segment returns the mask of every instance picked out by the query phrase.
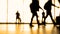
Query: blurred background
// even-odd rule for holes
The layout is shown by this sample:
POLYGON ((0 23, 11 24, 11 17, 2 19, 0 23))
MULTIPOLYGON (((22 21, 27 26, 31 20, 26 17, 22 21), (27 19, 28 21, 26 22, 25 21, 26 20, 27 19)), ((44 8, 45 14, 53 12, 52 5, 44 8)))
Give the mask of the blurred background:
MULTIPOLYGON (((33 1, 31 0, 0 0, 0 23, 16 23, 16 12, 18 11, 20 13, 21 23, 30 23, 32 15, 31 11, 29 5, 30 7, 30 3, 33 1)), ((0 24, 0 34, 59 34, 60 32, 60 27, 55 26, 52 24, 46 24, 46 26, 42 25, 39 26, 39 29, 37 24, 32 24, 35 26, 31 28, 30 28, 29 24, 0 24)), ((52 10, 51 10, 54 21, 56 21, 56 17, 59 16, 60 16, 59 12, 60 14, 60 8, 55 8, 57 7, 52 6, 52 10)), ((44 7, 45 3, 49 0, 39 0, 39 4, 44 10, 44 7)), ((38 13, 37 11, 39 17, 39 21, 41 24, 42 20, 42 12, 43 12, 40 8, 38 13)), ((60 5, 58 1, 59 0, 52 0, 52 3, 59 7, 60 7, 60 5)), ((52 21, 49 15, 47 19, 46 18, 46 23, 52 23, 52 21)), ((33 23, 36 23, 36 17, 34 17, 33 23)), ((46 13, 46 10, 43 11, 46 13)), ((45 13, 45 15, 46 15, 46 14, 45 13)))
MULTIPOLYGON (((22 22, 26 23, 30 23, 32 15, 31 10, 30 12, 30 7, 29 7, 31 2, 33 1, 31 0, 0 0, 0 23, 9 23, 10 22, 15 23, 16 21, 16 12, 18 11, 20 14, 21 22, 24 23, 22 22)), ((56 16, 59 16, 60 10, 60 8, 55 8, 57 7, 52 6, 52 11, 51 9, 52 15, 54 20, 56 21, 56 16)), ((49 0, 39 0, 39 4, 44 10, 44 4, 49 0)), ((37 11, 38 14, 40 23, 41 23, 42 19, 42 12, 43 12, 40 8, 38 13, 37 11)), ((56 6, 60 6, 58 0, 52 0, 52 3, 56 5, 56 6)), ((48 18, 46 20, 47 23, 52 23, 51 18, 50 20, 50 16, 48 16, 48 18)), ((36 23, 36 19, 35 16, 33 22, 36 23)), ((46 11, 45 9, 44 11, 46 11)))

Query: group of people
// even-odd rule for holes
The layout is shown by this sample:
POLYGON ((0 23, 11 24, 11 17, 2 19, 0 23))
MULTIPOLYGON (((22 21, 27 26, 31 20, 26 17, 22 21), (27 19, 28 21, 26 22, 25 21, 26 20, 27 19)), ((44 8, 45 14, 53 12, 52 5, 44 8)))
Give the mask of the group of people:
MULTIPOLYGON (((46 22, 45 21, 49 14, 49 17, 50 15, 52 22, 53 20, 53 24, 55 24, 55 22, 52 17, 51 8, 52 10, 51 6, 53 6, 58 8, 60 7, 58 7, 52 3, 52 0, 49 0, 45 3, 44 8, 46 11, 46 17, 44 11, 39 5, 39 0, 32 0, 32 3, 30 5, 30 9, 32 14, 31 23, 30 21, 30 26, 33 26, 32 23, 34 16, 36 16, 36 19, 39 26, 40 24, 38 18, 37 10, 38 12, 39 10, 39 8, 43 10, 42 15, 42 16, 44 19, 43 25, 44 23, 44 26, 46 22)), ((17 14, 16 19, 20 19, 19 17, 19 13, 17 11, 16 16, 17 14)), ((60 0, 58 0, 59 2, 60 4, 60 0)), ((20 21, 21 21, 22 20, 20 20, 20 21)))
MULTIPOLYGON (((42 16, 43 14, 42 18, 43 16, 44 20, 43 24, 45 25, 46 22, 45 21, 49 14, 49 17, 50 15, 52 22, 53 20, 53 24, 55 24, 55 22, 52 17, 51 8, 52 10, 51 6, 53 6, 58 8, 60 7, 58 7, 52 3, 52 0, 49 0, 45 3, 44 8, 46 11, 46 16, 43 15, 45 15, 44 11, 39 5, 39 0, 32 0, 32 4, 31 2, 30 7, 32 15, 32 16, 30 24, 30 26, 33 26, 32 23, 34 16, 36 16, 36 19, 39 26, 40 24, 38 18, 37 11, 39 11, 39 8, 43 10, 42 16)), ((59 1, 60 3, 60 0, 58 0, 59 1)))

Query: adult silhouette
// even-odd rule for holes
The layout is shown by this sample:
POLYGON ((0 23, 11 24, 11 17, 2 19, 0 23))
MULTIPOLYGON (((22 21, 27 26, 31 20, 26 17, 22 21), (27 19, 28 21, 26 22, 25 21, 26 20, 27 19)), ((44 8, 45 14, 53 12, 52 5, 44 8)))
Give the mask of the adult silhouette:
MULTIPOLYGON (((44 6, 45 11, 46 9, 46 14, 47 14, 44 19, 44 23, 45 25, 45 21, 49 14, 51 18, 51 19, 53 22, 54 25, 55 23, 55 22, 52 17, 51 8, 52 10, 51 6, 53 6, 57 7, 58 6, 55 6, 52 2, 52 0, 48 0, 44 6)), ((59 8, 60 7, 58 7, 58 8, 59 8)))
POLYGON ((39 1, 37 0, 32 0, 32 4, 31 2, 30 7, 32 15, 30 26, 33 26, 32 23, 34 16, 36 16, 36 18, 38 25, 40 24, 38 18, 37 11, 39 11, 39 8, 43 10, 39 5, 39 1))
POLYGON ((17 10, 16 15, 16 21, 17 23, 17 19, 20 20, 21 23, 21 20, 19 16, 20 16, 19 12, 17 10))

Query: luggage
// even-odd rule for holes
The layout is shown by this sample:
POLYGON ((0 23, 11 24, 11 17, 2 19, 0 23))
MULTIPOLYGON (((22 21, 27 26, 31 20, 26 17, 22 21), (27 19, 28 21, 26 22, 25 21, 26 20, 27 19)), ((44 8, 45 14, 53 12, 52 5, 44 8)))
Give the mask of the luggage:
POLYGON ((59 25, 60 25, 60 16, 57 16, 56 19, 56 24, 59 25))

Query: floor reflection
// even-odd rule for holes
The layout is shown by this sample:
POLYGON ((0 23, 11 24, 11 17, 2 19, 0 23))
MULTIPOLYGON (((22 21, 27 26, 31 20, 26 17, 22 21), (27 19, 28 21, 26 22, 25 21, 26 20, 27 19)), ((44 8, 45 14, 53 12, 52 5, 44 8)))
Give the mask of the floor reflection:
POLYGON ((31 28, 29 25, 30 24, 0 24, 0 34, 59 34, 60 32, 60 27, 55 26, 52 24, 46 24, 46 26, 42 25, 39 26, 39 29, 37 24, 32 24, 35 26, 31 28))

